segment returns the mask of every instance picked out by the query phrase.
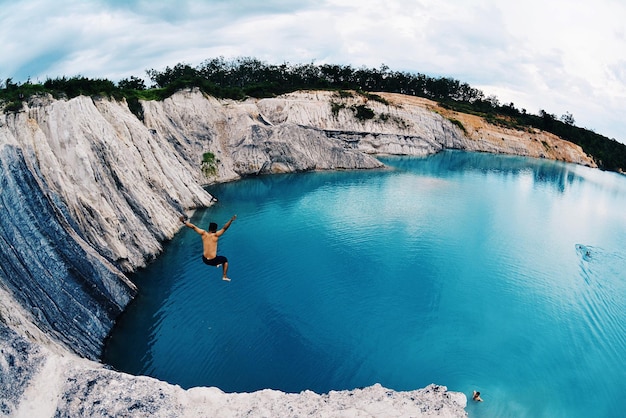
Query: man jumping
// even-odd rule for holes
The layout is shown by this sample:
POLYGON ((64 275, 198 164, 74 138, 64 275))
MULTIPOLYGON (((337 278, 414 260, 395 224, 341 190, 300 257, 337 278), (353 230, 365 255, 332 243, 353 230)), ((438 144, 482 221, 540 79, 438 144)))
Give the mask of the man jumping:
POLYGON ((217 254, 218 239, 230 226, 236 218, 236 214, 219 230, 217 230, 217 224, 212 222, 209 225, 208 231, 202 230, 187 220, 187 216, 181 216, 180 219, 183 224, 196 232, 201 236, 203 244, 203 255, 202 259, 205 264, 212 266, 218 267, 222 264, 223 274, 223 280, 230 281, 230 278, 227 277, 228 265, 228 261, 226 257, 217 254))

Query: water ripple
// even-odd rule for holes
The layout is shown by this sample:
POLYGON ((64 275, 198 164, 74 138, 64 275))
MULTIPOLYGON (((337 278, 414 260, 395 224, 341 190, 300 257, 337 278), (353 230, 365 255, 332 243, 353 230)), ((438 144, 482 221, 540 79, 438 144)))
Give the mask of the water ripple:
POLYGON ((577 244, 576 250, 580 257, 580 274, 586 285, 582 291, 581 305, 585 313, 585 322, 593 337, 593 343, 595 347, 611 355, 613 365, 623 363, 626 355, 626 284, 622 275, 626 270, 626 257, 616 253, 611 253, 596 247, 577 244))

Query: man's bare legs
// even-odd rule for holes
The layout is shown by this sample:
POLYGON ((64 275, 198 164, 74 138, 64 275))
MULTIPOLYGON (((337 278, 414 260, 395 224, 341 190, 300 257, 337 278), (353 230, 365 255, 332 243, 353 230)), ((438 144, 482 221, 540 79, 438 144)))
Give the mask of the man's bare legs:
MULTIPOLYGON (((228 262, 226 262, 222 264, 223 272, 223 276, 222 280, 227 281, 231 281, 231 279, 227 277, 228 266, 228 262)), ((221 266, 219 265, 215 266, 217 267, 221 266)))

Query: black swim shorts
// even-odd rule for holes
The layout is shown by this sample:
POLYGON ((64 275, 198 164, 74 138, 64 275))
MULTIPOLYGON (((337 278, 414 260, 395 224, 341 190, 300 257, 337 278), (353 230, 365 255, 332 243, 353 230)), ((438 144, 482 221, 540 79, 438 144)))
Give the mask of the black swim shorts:
POLYGON ((203 262, 208 265, 213 266, 218 266, 227 262, 227 258, 223 256, 219 255, 214 258, 210 259, 209 259, 203 256, 202 257, 203 262))

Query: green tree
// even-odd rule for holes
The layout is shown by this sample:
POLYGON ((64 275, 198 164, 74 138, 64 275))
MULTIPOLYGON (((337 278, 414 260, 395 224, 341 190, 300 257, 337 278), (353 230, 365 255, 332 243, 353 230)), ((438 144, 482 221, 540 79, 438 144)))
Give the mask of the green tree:
POLYGON ((561 116, 560 120, 564 123, 568 125, 573 125, 576 123, 572 114, 568 112, 567 112, 561 116))
POLYGON ((118 82, 118 88, 125 90, 145 90, 146 88, 145 81, 142 79, 134 76, 130 76, 132 77, 123 79, 118 82))

